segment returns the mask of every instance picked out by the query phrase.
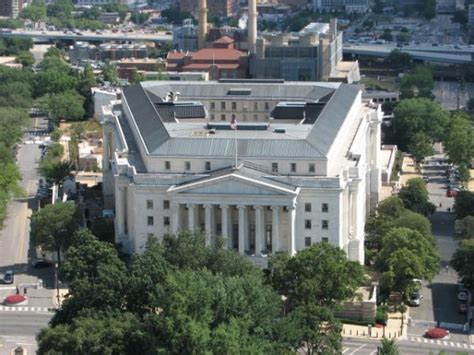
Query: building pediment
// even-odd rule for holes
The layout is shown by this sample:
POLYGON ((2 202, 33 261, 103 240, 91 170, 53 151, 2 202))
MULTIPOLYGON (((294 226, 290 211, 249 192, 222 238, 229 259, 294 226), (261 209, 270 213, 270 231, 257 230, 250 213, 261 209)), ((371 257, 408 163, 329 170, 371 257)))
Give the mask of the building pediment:
POLYGON ((217 194, 222 195, 255 195, 278 196, 292 196, 297 195, 296 190, 290 186, 287 188, 274 184, 270 181, 266 182, 238 175, 231 174, 225 176, 213 177, 195 182, 188 183, 180 186, 174 186, 169 189, 169 192, 179 194, 192 194, 213 195, 217 194))

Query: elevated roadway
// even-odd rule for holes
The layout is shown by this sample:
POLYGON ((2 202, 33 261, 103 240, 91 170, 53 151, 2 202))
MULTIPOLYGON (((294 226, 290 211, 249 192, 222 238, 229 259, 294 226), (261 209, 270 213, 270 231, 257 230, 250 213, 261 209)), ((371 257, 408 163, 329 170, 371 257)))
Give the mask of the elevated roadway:
POLYGON ((435 63, 452 64, 466 64, 472 62, 472 55, 474 52, 474 48, 455 49, 450 47, 410 46, 398 47, 394 45, 372 45, 368 44, 358 45, 345 44, 343 48, 343 53, 348 54, 381 57, 387 57, 394 49, 398 49, 403 52, 408 54, 416 60, 418 60, 435 63))
POLYGON ((17 37, 30 37, 37 41, 71 40, 74 41, 101 41, 108 42, 112 41, 121 42, 155 42, 159 43, 172 42, 172 35, 161 32, 151 34, 138 32, 130 32, 124 33, 120 32, 114 33, 110 31, 102 32, 99 34, 95 32, 87 31, 80 31, 80 36, 76 33, 65 33, 61 31, 46 31, 24 30, 18 30, 6 31, 4 30, 0 32, 0 37, 9 37, 13 38, 17 37))

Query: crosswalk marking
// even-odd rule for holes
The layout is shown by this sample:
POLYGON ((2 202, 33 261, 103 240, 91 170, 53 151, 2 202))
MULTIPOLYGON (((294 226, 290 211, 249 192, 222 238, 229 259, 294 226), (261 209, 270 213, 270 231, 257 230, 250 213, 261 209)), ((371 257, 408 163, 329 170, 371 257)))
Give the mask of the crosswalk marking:
POLYGON ((54 309, 46 307, 16 307, 4 306, 0 306, 0 311, 11 312, 52 312, 55 310, 54 309))
POLYGON ((458 348, 462 348, 467 349, 474 350, 474 344, 470 345, 466 344, 467 343, 449 341, 439 340, 428 339, 421 337, 411 337, 409 338, 411 342, 421 342, 440 345, 443 346, 448 346, 458 348))
POLYGON ((342 352, 343 354, 349 350, 349 348, 344 348, 342 352))

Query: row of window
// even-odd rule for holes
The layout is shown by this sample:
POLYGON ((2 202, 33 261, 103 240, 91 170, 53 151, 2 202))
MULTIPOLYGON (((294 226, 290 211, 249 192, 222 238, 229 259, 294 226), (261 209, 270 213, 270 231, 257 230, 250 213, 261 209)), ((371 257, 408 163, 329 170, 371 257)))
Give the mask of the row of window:
MULTIPOLYGON (((321 220, 321 227, 323 230, 327 230, 329 227, 329 221, 327 220, 321 220)), ((310 230, 312 229, 312 220, 308 219, 305 219, 305 229, 310 230)))
MULTIPOLYGON (((210 161, 206 161, 204 164, 204 167, 206 171, 210 171, 211 169, 211 163, 210 161)), ((191 169, 191 163, 192 162, 186 161, 184 165, 185 171, 190 171, 191 169)), ((165 161, 165 170, 170 171, 171 169, 171 161, 165 161)))
MULTIPOLYGON (((227 108, 227 104, 225 101, 221 101, 223 102, 220 102, 220 109, 222 110, 226 110, 227 108)), ((237 110, 237 102, 231 102, 231 110, 237 110)), ((210 110, 215 110, 216 108, 216 103, 214 102, 210 102, 210 110)), ((264 104, 264 108, 265 110, 269 110, 269 102, 265 102, 264 104)), ((254 111, 258 111, 258 102, 254 102, 254 111)))
MULTIPOLYGON (((227 118, 225 113, 220 115, 220 120, 222 121, 226 121, 227 118)), ((215 121, 216 119, 216 117, 214 113, 211 113, 210 115, 210 119, 211 121, 215 121)), ((259 118, 258 114, 253 114, 253 121, 258 121, 259 119, 259 118)), ((242 114, 242 119, 243 121, 247 121, 248 118, 246 114, 242 114)), ((232 114, 231 117, 232 121, 236 119, 236 115, 232 114)), ((270 116, 266 115, 264 117, 265 120, 268 120, 270 116)))
MULTIPOLYGON (((152 216, 147 216, 147 225, 150 226, 154 226, 154 217, 152 216)), ((170 225, 170 217, 168 216, 164 216, 163 219, 163 224, 165 227, 170 225)))
MULTIPOLYGON (((305 237, 305 247, 310 247, 312 244, 312 237, 305 237)), ((320 240, 324 243, 328 243, 328 238, 326 237, 324 237, 320 240)))
MULTIPOLYGON (((308 166, 308 173, 315 173, 315 164, 313 163, 309 163, 308 166)), ((278 172, 279 170, 279 164, 275 162, 271 164, 272 168, 272 172, 278 172)), ((295 163, 291 163, 290 166, 290 172, 295 173, 296 173, 297 169, 297 164, 295 163)))
MULTIPOLYGON (((154 204, 153 200, 147 200, 146 203, 147 209, 152 209, 154 208, 154 204)), ((170 207, 170 201, 168 200, 163 200, 163 209, 168 210, 170 207)))
MULTIPOLYGON (((327 213, 329 211, 329 207, 327 203, 322 203, 321 206, 321 212, 327 213)), ((306 203, 304 204, 305 208, 305 212, 312 212, 312 204, 310 203, 306 203)))

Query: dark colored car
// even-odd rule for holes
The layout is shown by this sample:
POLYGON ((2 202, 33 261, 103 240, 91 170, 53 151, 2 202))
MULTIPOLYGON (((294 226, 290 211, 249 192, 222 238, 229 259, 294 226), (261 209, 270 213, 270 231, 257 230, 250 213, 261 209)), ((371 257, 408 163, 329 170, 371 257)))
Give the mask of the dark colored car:
POLYGON ((468 310, 468 306, 467 303, 462 302, 460 303, 459 304, 459 308, 458 306, 459 313, 464 314, 466 314, 468 310))
POLYGON ((13 270, 8 270, 4 273, 3 282, 5 284, 13 284, 14 282, 14 275, 13 270))

